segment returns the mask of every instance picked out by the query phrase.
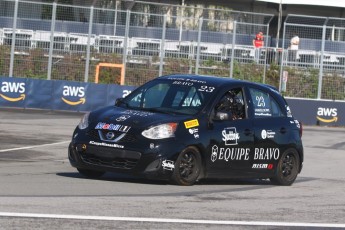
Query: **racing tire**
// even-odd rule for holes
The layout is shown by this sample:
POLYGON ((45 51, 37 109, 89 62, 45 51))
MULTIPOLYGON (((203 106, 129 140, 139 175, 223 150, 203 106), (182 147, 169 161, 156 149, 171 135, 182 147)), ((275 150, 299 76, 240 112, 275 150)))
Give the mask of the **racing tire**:
POLYGON ((99 178, 105 174, 106 173, 102 171, 98 171, 86 169, 77 168, 78 172, 84 176, 88 178, 92 178, 94 179, 99 178))
POLYGON ((197 180, 200 174, 202 168, 201 163, 201 157, 199 151, 194 147, 189 147, 185 149, 179 154, 179 155, 174 165, 174 170, 171 179, 173 183, 178 185, 189 186, 194 184, 197 180))
POLYGON ((270 178, 270 180, 273 184, 277 185, 288 186, 292 185, 295 180, 296 179, 299 172, 300 163, 300 159, 299 155, 295 149, 287 149, 282 155, 278 163, 276 171, 276 175, 272 178, 270 178))

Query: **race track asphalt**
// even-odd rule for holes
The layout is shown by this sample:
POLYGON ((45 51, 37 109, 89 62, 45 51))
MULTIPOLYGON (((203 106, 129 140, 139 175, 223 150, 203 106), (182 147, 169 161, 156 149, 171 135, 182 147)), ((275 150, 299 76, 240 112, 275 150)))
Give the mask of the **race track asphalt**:
POLYGON ((304 168, 293 185, 288 187, 274 186, 265 180, 228 180, 224 181, 208 180, 201 181, 193 186, 186 187, 171 185, 167 183, 133 178, 121 175, 108 173, 102 178, 97 180, 83 178, 75 169, 70 166, 67 157, 67 148, 73 131, 83 113, 0 108, 0 229, 179 229, 183 228, 196 229, 325 229, 345 228, 345 128, 317 127, 304 127, 303 139, 305 154, 304 168))

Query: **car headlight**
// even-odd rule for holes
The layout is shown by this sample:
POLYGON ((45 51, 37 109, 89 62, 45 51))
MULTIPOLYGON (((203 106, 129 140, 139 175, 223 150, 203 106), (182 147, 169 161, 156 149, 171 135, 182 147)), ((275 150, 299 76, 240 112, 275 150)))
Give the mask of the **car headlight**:
POLYGON ((78 125, 78 128, 81 129, 86 129, 89 125, 89 115, 90 113, 89 112, 85 114, 81 119, 78 125))
POLYGON ((145 137, 151 139, 161 139, 173 137, 175 136, 175 132, 177 127, 177 123, 165 123, 167 124, 163 124, 155 126, 143 131, 142 134, 145 137))

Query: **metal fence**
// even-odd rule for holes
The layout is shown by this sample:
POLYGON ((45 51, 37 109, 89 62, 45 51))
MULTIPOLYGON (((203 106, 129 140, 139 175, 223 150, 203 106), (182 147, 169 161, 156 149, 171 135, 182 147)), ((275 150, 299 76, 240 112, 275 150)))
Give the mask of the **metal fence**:
POLYGON ((139 85, 160 75, 175 73, 195 73, 242 79, 270 84, 280 88, 287 96, 345 100, 344 83, 344 60, 341 54, 345 48, 343 41, 345 28, 341 19, 317 18, 289 15, 285 21, 283 37, 279 48, 275 47, 275 39, 269 35, 269 25, 274 15, 223 10, 138 2, 133 5, 128 5, 128 1, 114 1, 114 5, 108 8, 86 7, 57 4, 31 2, 19 0, 0 0, 0 76, 35 78, 53 80, 64 80, 107 83, 123 83, 127 85, 139 85), (297 32, 300 38, 299 50, 294 60, 289 60, 289 40, 293 32, 297 32), (262 49, 254 49, 252 41, 258 31, 264 32, 265 44, 262 49))
POLYGON ((281 81, 280 88, 286 90, 286 94, 290 96, 322 99, 341 100, 345 100, 345 26, 345 19, 336 18, 312 17, 297 15, 289 15, 286 19, 284 25, 284 35, 282 45, 283 48, 282 63, 280 70, 281 81), (294 36, 298 36, 300 40, 298 50, 291 49, 291 40, 294 36), (298 83, 292 85, 290 82, 298 83))

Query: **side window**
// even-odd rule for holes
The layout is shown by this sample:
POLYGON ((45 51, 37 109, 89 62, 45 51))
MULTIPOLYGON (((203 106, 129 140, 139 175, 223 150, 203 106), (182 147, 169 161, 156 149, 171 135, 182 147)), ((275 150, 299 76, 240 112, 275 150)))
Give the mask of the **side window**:
POLYGON ((144 92, 145 91, 138 92, 136 96, 135 96, 129 100, 128 104, 130 107, 134 107, 153 108, 160 107, 165 96, 166 96, 166 92, 168 87, 166 84, 157 84, 150 88, 149 88, 144 92))
POLYGON ((199 95, 197 91, 194 86, 193 88, 189 89, 191 90, 189 91, 187 96, 184 100, 184 102, 182 106, 195 107, 197 107, 201 105, 201 98, 199 97, 200 93, 199 95))
POLYGON ((187 90, 181 89, 178 91, 177 91, 173 101, 172 104, 173 107, 179 107, 177 106, 186 107, 197 107, 201 105, 201 100, 197 91, 195 87, 191 87, 187 90))
POLYGON ((140 107, 142 95, 143 94, 142 91, 141 92, 136 95, 136 96, 129 100, 128 105, 128 106, 133 107, 140 107))
POLYGON ((257 89, 250 88, 250 93, 254 108, 254 115, 256 118, 265 117, 279 117, 283 116, 283 114, 279 105, 275 100, 270 94, 257 89))
POLYGON ((243 92, 241 88, 235 88, 228 91, 224 94, 216 105, 215 108, 215 112, 220 112, 229 114, 231 116, 230 118, 231 120, 242 119, 246 118, 244 101, 243 92))
POLYGON ((280 107, 276 101, 275 102, 274 98, 271 99, 272 112, 272 116, 275 117, 280 117, 284 116, 284 115, 280 107))

